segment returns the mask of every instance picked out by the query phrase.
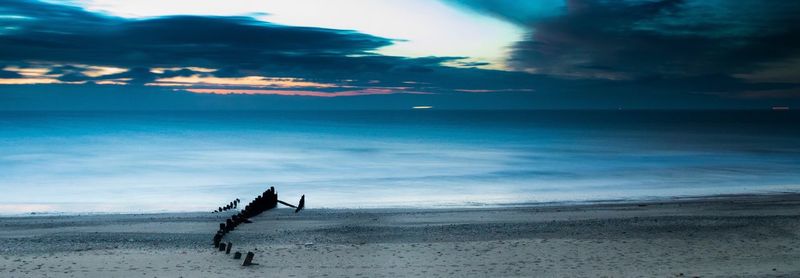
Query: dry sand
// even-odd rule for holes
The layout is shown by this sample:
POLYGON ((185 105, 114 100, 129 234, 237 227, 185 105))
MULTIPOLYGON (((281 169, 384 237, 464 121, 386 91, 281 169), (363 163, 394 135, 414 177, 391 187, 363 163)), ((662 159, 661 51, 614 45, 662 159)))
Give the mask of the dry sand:
POLYGON ((194 213, 172 214, 0 217, 0 277, 477 277, 765 277, 800 277, 800 194, 779 194, 687 199, 644 203, 564 205, 470 209, 334 210, 312 209, 296 214, 287 209, 268 211, 227 235, 224 241, 233 242, 233 251, 255 251, 255 266, 241 267, 241 261, 212 248, 211 239, 218 226, 229 214, 194 213))

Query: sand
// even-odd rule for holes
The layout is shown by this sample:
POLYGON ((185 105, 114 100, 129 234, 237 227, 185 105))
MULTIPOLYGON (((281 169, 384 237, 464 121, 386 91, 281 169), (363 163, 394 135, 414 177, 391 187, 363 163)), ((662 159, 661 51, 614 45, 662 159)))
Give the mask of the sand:
POLYGON ((353 210, 308 209, 297 214, 286 208, 266 212, 226 236, 224 241, 233 242, 233 251, 254 252, 257 265, 242 267, 240 261, 214 249, 210 242, 217 227, 230 213, 217 214, 205 213, 8 217, 0 218, 0 277, 478 277, 800 277, 800 194, 775 194, 707 197, 632 203, 553 204, 518 207, 454 209, 377 209, 353 210))

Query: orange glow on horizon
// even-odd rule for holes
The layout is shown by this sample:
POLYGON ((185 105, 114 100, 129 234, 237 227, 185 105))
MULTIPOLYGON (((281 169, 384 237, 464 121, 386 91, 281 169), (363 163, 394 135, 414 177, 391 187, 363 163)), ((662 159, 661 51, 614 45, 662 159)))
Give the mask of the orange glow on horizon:
POLYGON ((207 76, 193 75, 186 77, 182 77, 160 78, 151 84, 154 86, 175 86, 179 84, 202 85, 240 86, 266 87, 285 88, 313 87, 314 88, 329 88, 338 87, 334 84, 313 82, 295 78, 276 78, 257 76, 235 77, 215 77, 207 76))
POLYGON ((61 83, 65 83, 53 78, 0 78, 0 85, 16 85, 39 84, 48 84, 61 83))
POLYGON ((232 94, 253 95, 272 95, 295 96, 329 97, 355 96, 372 95, 405 94, 433 94, 428 92, 404 91, 399 91, 388 89, 383 89, 372 88, 368 89, 354 90, 334 92, 327 92, 303 90, 280 90, 258 89, 188 89, 184 90, 194 93, 228 95, 232 94))

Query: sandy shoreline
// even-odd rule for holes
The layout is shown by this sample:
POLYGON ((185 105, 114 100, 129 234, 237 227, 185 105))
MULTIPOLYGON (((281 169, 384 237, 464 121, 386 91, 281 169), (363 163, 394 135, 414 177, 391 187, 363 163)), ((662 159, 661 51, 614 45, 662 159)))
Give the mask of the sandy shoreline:
POLYGON ((652 277, 699 276, 800 277, 800 194, 773 195, 742 195, 638 203, 567 205, 480 209, 421 209, 307 210, 297 214, 288 209, 272 210, 252 219, 254 223, 242 225, 224 239, 234 243, 234 251, 254 251, 256 266, 240 267, 241 262, 211 248, 211 239, 218 226, 229 214, 193 213, 167 214, 10 217, 0 218, 0 276, 5 277, 227 277, 257 277, 261 275, 288 277, 549 277, 600 276, 619 277, 641 276, 652 277))

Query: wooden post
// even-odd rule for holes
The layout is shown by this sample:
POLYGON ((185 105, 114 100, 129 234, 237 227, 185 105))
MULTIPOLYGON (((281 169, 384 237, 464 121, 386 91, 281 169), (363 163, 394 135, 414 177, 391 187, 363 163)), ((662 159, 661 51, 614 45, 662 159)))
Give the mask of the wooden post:
POLYGON ((220 242, 222 238, 222 234, 218 233, 214 236, 213 240, 214 246, 215 248, 219 247, 220 242))
POLYGON ((220 243, 218 248, 220 248, 217 250, 221 251, 224 251, 226 248, 226 244, 224 243, 220 243))
POLYGON ((295 213, 296 213, 303 209, 305 204, 304 195, 302 195, 297 207, 295 211, 295 213))
POLYGON ((231 242, 227 242, 226 248, 225 252, 226 250, 226 254, 230 254, 230 252, 232 248, 232 244, 231 242))
POLYGON ((242 266, 247 266, 252 265, 252 261, 254 256, 254 253, 252 252, 248 252, 242 264, 242 266))
POLYGON ((237 251, 237 252, 234 253, 233 259, 241 259, 241 257, 242 253, 237 251))

